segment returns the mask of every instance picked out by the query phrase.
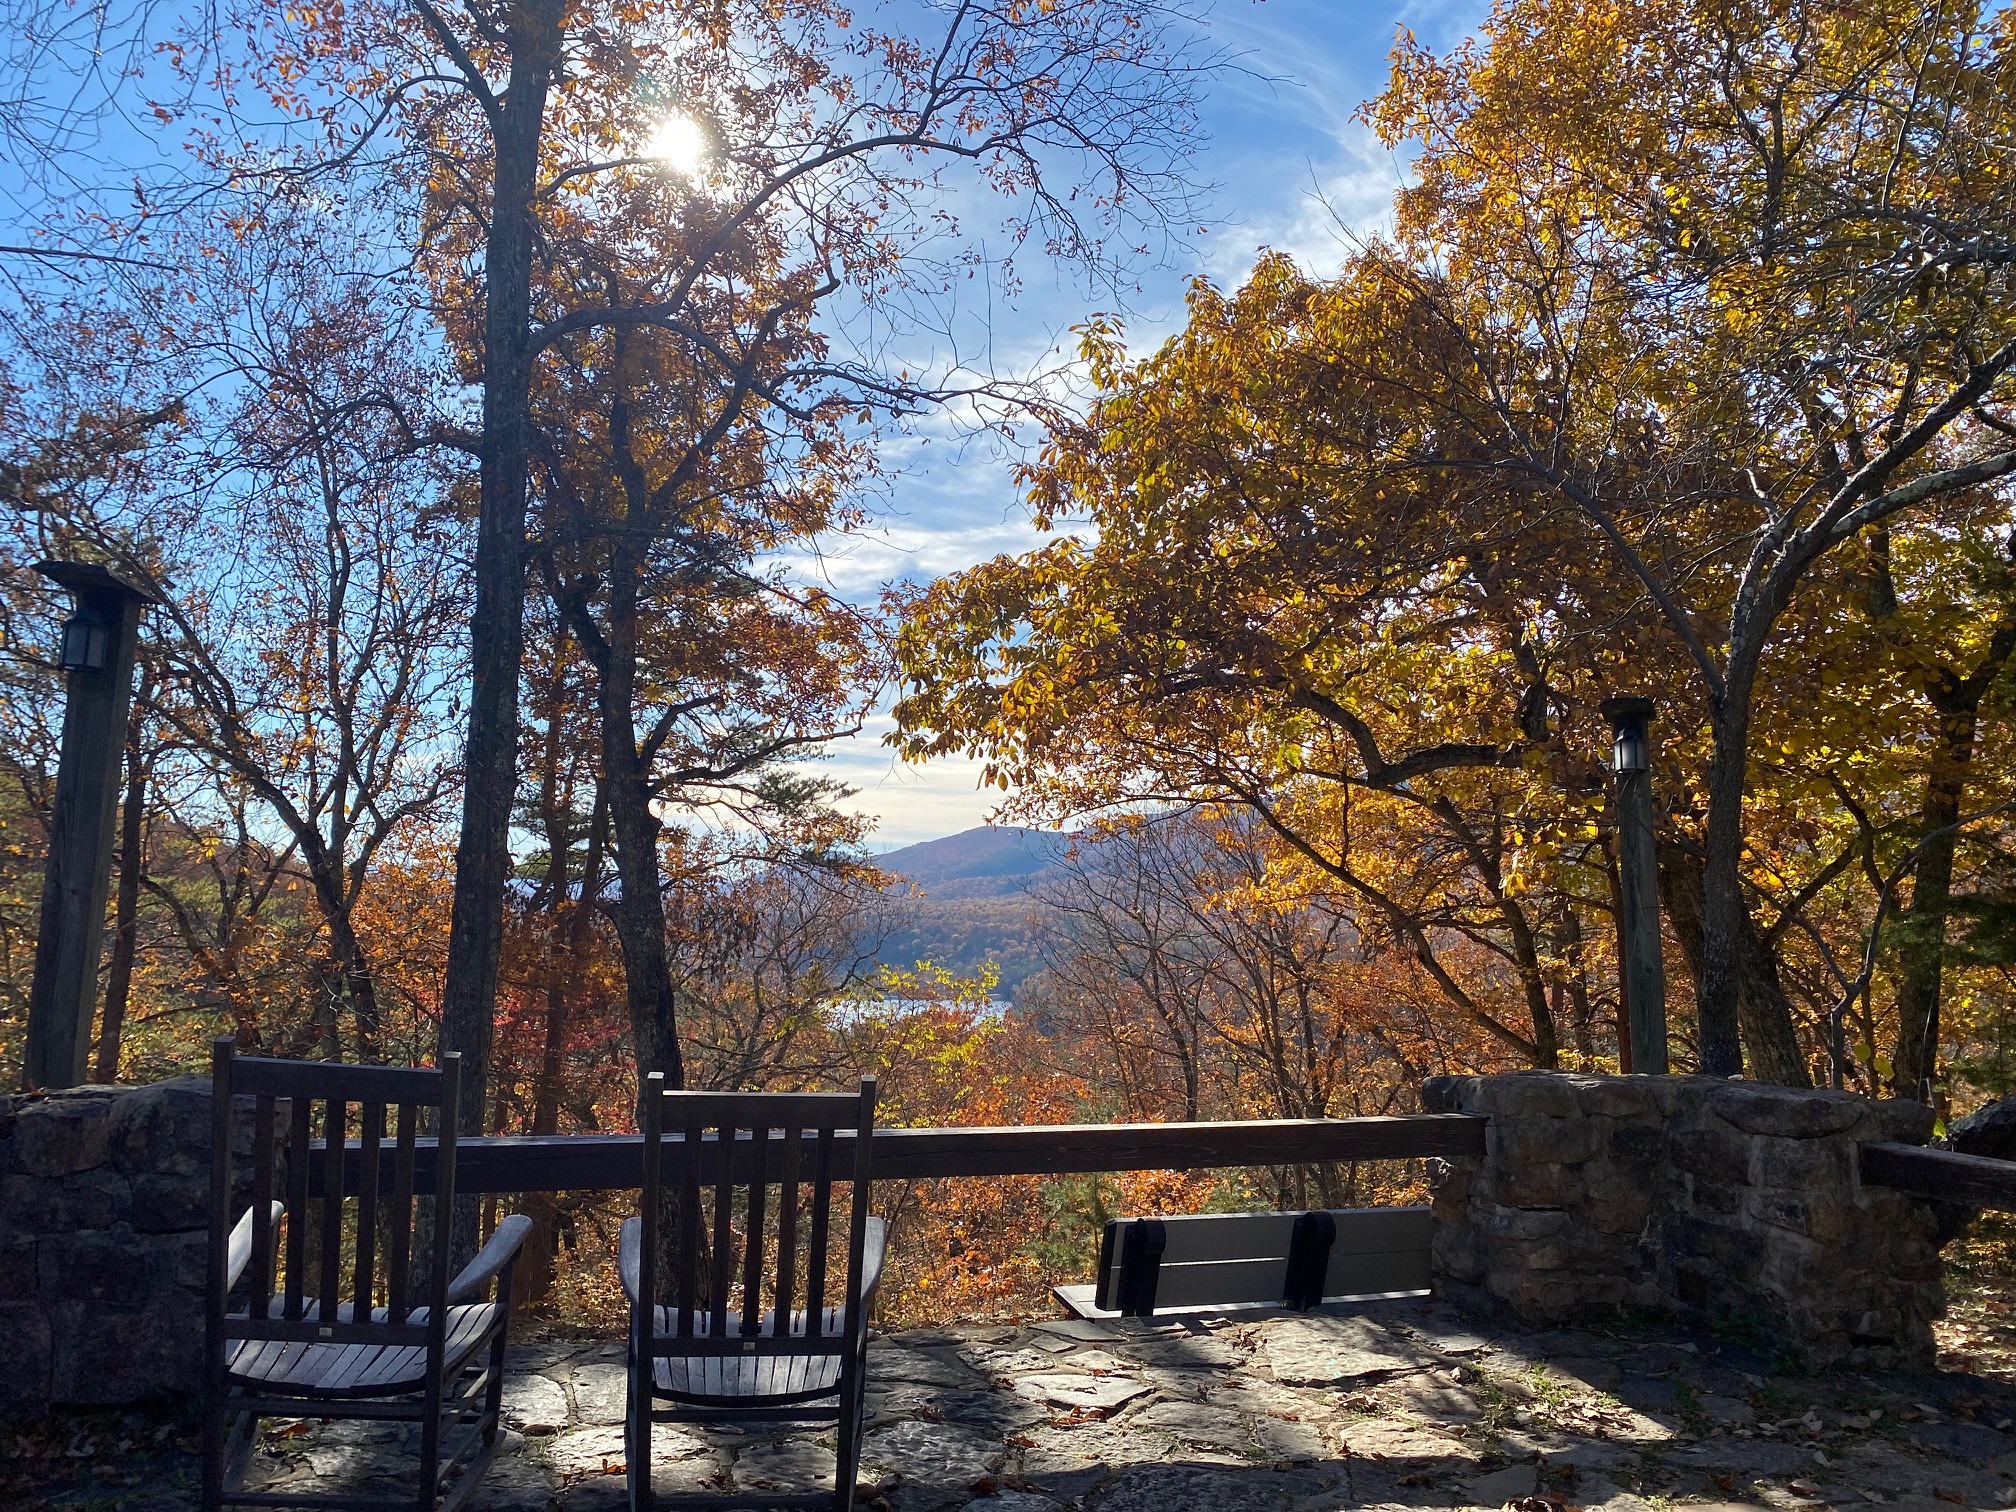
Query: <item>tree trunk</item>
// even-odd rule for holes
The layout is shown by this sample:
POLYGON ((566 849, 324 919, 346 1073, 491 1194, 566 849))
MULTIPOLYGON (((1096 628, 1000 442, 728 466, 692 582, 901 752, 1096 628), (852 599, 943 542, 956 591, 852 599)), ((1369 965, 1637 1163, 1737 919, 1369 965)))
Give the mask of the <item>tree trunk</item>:
POLYGON ((339 1062, 342 1058, 342 1045, 340 1033, 340 1009, 345 993, 341 969, 332 958, 324 958, 315 964, 315 996, 311 1014, 311 1027, 314 1035, 315 1055, 324 1062, 339 1062))
POLYGON ((332 964, 342 983, 342 999, 348 1002, 352 1012, 355 1041, 360 1061, 373 1062, 382 1051, 382 1028, 375 990, 375 978, 350 916, 347 902, 340 902, 324 919, 329 932, 332 964))
POLYGON ((1518 970, 1533 1030, 1535 1069, 1559 1069, 1559 1046, 1557 1025, 1548 994, 1548 980, 1539 959, 1536 941, 1522 909, 1510 899, 1501 899, 1500 912, 1508 923, 1518 970))
MULTIPOLYGON (((586 959, 600 885, 606 813, 602 789, 598 784, 589 819, 578 896, 569 897, 570 812, 572 789, 562 798, 560 780, 563 745, 561 694, 556 692, 549 716, 540 784, 540 809, 547 842, 548 866, 543 886, 546 897, 549 940, 540 1062, 534 1076, 529 1132, 536 1137, 557 1134, 564 1081, 566 1038, 573 1013, 568 986, 586 959)), ((551 1289, 556 1269, 560 1210, 557 1192, 524 1193, 521 1206, 534 1225, 524 1248, 522 1302, 528 1306, 542 1300, 551 1289)), ((556 651, 552 673, 554 688, 563 686, 566 653, 563 633, 556 651)))
POLYGON ((653 1072, 664 1073, 667 1089, 682 1089, 685 1081, 667 947, 659 850, 661 825, 650 807, 649 784, 638 768, 635 741, 605 727, 605 757, 611 821, 620 894, 613 916, 624 966, 627 1003, 636 1050, 640 1095, 644 1077, 653 1072))
POLYGON ((1742 1035, 1754 1079, 1795 1087, 1811 1087, 1811 1070, 1796 1038, 1791 1002, 1783 990, 1775 953, 1763 938, 1746 908, 1742 915, 1739 999, 1742 1035))
MULTIPOLYGON (((481 1135, 487 1100, 495 998, 502 947, 504 891, 510 869, 509 832, 517 778, 518 692, 523 636, 525 541, 529 456, 530 317, 536 193, 545 102, 560 55, 560 0, 528 0, 509 11, 510 82, 500 97, 494 127, 495 169, 486 243, 483 393, 475 605, 471 625, 472 690, 464 762, 465 795, 457 852, 439 1048, 462 1055, 461 1133, 481 1135)), ((473 1204, 457 1221, 456 1250, 472 1249, 476 1238, 473 1204)))
POLYGON ((1940 667, 1927 681, 1925 692, 1940 720, 1921 810, 1921 851, 1915 868, 1912 901, 1903 948, 1903 970, 1898 992, 1899 1027, 1891 1087, 1896 1095, 1934 1103, 1946 929, 1959 824, 1978 730, 1978 713, 1982 700, 2016 654, 2016 621, 2005 611, 1981 657, 1964 676, 1951 667, 1940 667))
POLYGON ((1926 779, 1920 818, 1921 849, 1915 869, 1912 895, 1901 950, 1901 974, 1897 992, 1898 1030, 1890 1087, 1894 1095, 1931 1103, 1937 1062, 1946 926, 1950 905, 1957 832, 1977 732, 1979 692, 1967 685, 1944 681, 1931 689, 1939 728, 1926 779))
POLYGON ((137 912, 144 870, 143 852, 147 771, 140 748, 140 723, 137 715, 130 726, 125 755, 127 779, 121 810, 120 868, 114 908, 114 930, 92 1080, 103 1085, 116 1082, 137 944, 137 912))
POLYGON ((1743 1072, 1740 999, 1743 976, 1742 933, 1748 916, 1741 890, 1740 860, 1743 840, 1743 804, 1747 782, 1748 699, 1724 699, 1741 713, 1717 712, 1708 780, 1708 809, 1705 864, 1700 870, 1700 958, 1696 975, 1701 1069, 1705 1074, 1728 1077, 1743 1072))
MULTIPOLYGON (((1738 944, 1737 985, 1741 1042, 1749 1051, 1753 1073, 1758 1080, 1799 1087, 1811 1086, 1811 1076, 1794 1031, 1790 1003, 1783 991, 1772 952, 1745 907, 1740 910, 1735 933, 1738 944)), ((1660 893, 1669 925, 1697 987, 1705 977, 1706 953, 1704 866, 1678 845, 1666 843, 1658 847, 1660 893)))
POLYGON ((1593 1009, 1583 957, 1580 919, 1572 906, 1563 907, 1560 926, 1561 953, 1566 973, 1565 989, 1567 994, 1572 1037, 1577 1053, 1587 1061, 1596 1055, 1593 1033, 1593 1009))
POLYGON ((663 1073, 668 1090, 683 1089, 685 1082, 666 936, 659 843, 663 827, 652 809, 651 773, 637 738, 634 698, 637 672, 638 564, 625 546, 615 548, 609 576, 609 624, 606 639, 582 634, 596 668, 603 779, 620 893, 613 916, 624 966, 627 1002, 637 1060, 638 1094, 641 1100, 646 1075, 663 1073))

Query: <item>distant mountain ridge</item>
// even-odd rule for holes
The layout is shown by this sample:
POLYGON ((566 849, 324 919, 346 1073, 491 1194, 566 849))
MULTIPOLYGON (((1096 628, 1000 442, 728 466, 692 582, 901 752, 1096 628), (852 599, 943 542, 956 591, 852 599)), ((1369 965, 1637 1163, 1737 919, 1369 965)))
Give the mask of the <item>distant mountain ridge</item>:
POLYGON ((1031 915, 1042 906, 1023 892, 1048 874, 1075 838, 1069 834, 1011 827, 981 826, 950 836, 915 844, 875 857, 876 866, 912 881, 925 895, 907 906, 908 924, 890 936, 879 953, 881 963, 904 970, 923 960, 962 974, 975 974, 991 961, 999 972, 998 994, 1005 997, 1043 966, 1031 915))
POLYGON ((917 843, 874 858, 879 867, 902 875, 918 885, 930 899, 946 900, 1017 897, 1026 886, 1054 866, 1075 839, 1071 834, 1005 826, 981 826, 946 837, 917 843))

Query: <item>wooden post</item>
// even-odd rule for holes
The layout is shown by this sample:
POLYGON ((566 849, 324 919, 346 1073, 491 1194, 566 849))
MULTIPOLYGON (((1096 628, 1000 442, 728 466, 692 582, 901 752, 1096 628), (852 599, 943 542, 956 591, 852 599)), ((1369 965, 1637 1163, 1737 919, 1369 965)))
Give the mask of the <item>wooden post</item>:
POLYGON ((1619 840, 1620 915, 1618 925, 1624 994, 1628 1009, 1631 1068, 1637 1074, 1663 1075, 1668 1073, 1666 1003, 1658 898, 1649 727, 1655 706, 1650 698, 1619 695, 1605 699, 1600 707, 1612 724, 1617 833, 1619 840))
POLYGON ((29 1006, 23 1081, 27 1088, 65 1088, 85 1082, 107 894, 117 792, 126 738, 139 615, 156 597, 93 563, 44 561, 36 569, 73 592, 76 612, 64 627, 62 661, 67 670, 66 702, 29 1006))

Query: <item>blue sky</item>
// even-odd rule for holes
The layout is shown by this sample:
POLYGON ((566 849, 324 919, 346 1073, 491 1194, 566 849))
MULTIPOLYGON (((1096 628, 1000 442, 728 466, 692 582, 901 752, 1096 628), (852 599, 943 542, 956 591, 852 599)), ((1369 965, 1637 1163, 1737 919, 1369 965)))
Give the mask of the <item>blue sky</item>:
MULTIPOLYGON (((1219 0, 1210 20, 1214 39, 1243 56, 1243 69, 1219 76, 1203 103, 1207 144, 1196 164, 1197 177, 1212 184, 1213 227, 1163 267, 1144 270, 1126 313, 1131 344, 1144 351, 1180 326, 1185 283, 1200 272, 1229 287, 1240 282, 1261 247, 1285 251, 1314 271, 1340 262, 1349 232, 1377 230, 1404 170, 1352 116, 1360 103, 1384 88, 1392 39, 1403 26, 1439 51, 1460 40, 1485 14, 1480 0, 1422 0, 1400 5, 1342 0, 1219 0)), ((876 528, 841 545, 824 563, 825 576, 842 591, 864 593, 893 578, 925 580, 1036 541, 1011 479, 1012 459, 1000 446, 940 438, 906 443, 890 460, 897 472, 876 528)), ((891 722, 878 715, 859 737, 835 745, 822 770, 858 790, 848 806, 877 817, 876 848, 895 847, 984 823, 999 794, 979 791, 977 764, 950 758, 915 767, 897 762, 881 742, 891 722)), ((1036 286, 1016 306, 995 315, 995 348, 1036 360, 1092 309, 1111 307, 1072 288, 1036 286)))
MULTIPOLYGON (((1200 273, 1227 287, 1240 283, 1261 247, 1285 251, 1315 272, 1336 267, 1351 233, 1378 230, 1404 170, 1352 116, 1387 80, 1389 48, 1402 27, 1439 51, 1456 43, 1482 19, 1487 0, 1210 0, 1209 39, 1238 59, 1206 87, 1194 177, 1209 190, 1205 207, 1210 229, 1173 250, 1163 265, 1138 269, 1138 284, 1119 305, 1135 350, 1146 352, 1181 324, 1184 287, 1200 273)), ((924 580, 1036 542, 1012 480, 1013 457, 994 439, 960 439, 948 425, 894 441, 884 451, 890 486, 871 529, 834 544, 812 568, 843 594, 869 600, 890 580, 924 580)), ((892 848, 982 824, 999 796, 978 789, 976 764, 953 758, 914 768, 898 762, 882 742, 892 722, 879 713, 856 738, 836 743, 818 769, 857 790, 848 805, 879 820, 874 847, 892 848)), ((1023 373, 1054 366, 1074 343, 1069 328, 1093 311, 1115 311, 1117 301, 1035 268, 1025 268, 1026 285, 1014 306, 994 305, 986 340, 998 370, 1023 373)), ((174 135, 155 132, 131 89, 69 142, 86 174, 98 173, 115 196, 149 160, 174 160, 174 135)), ((1 96, 63 98, 91 39, 79 35, 64 49, 40 49, 18 37, 0 42, 1 96)), ((0 215, 13 242, 38 209, 42 176, 0 151, 0 215)), ((53 187, 77 192, 67 161, 53 161, 53 187)))

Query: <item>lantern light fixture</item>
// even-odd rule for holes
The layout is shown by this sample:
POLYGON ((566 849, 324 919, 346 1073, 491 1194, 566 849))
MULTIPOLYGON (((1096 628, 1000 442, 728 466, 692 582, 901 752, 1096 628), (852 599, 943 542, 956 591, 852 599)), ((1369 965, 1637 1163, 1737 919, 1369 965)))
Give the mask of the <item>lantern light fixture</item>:
POLYGON ((62 621, 59 661, 64 671, 102 671, 109 665, 113 627, 80 611, 62 621))
POLYGON ((1651 765, 1651 742, 1649 726, 1655 707, 1654 701, 1646 697, 1630 695, 1612 695, 1599 706, 1612 725, 1612 770, 1618 775, 1649 772, 1651 765))

